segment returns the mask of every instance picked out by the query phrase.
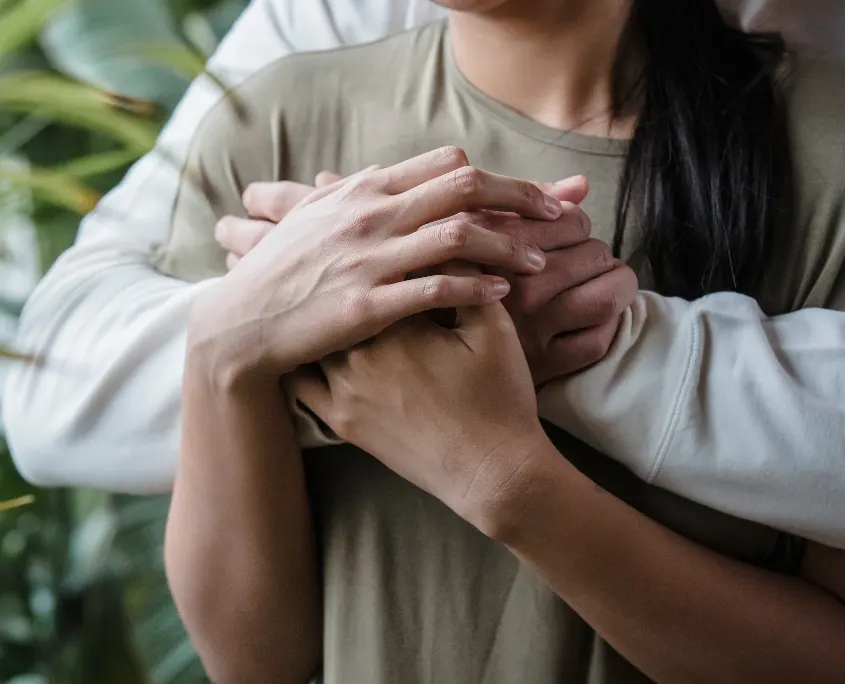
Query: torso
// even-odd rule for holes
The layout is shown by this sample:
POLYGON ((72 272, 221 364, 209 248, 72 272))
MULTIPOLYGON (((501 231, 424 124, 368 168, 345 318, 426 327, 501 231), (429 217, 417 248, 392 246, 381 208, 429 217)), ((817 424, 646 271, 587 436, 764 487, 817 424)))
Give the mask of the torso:
MULTIPOLYGON (((325 594, 324 683, 408 684, 434 682, 470 684, 647 682, 514 558, 436 501, 351 446, 336 446, 304 453, 322 554, 325 594)), ((224 272, 224 255, 213 239, 213 220, 223 213, 241 214, 240 193, 249 181, 284 178, 309 183, 321 169, 348 174, 374 163, 391 164, 445 144, 461 145, 473 163, 490 171, 537 180, 557 180, 577 173, 588 175, 592 191, 584 206, 592 219, 596 238, 612 239, 617 183, 624 159, 625 143, 553 131, 490 100, 467 84, 452 64, 442 25, 434 25, 373 45, 324 54, 296 56, 267 68, 237 94, 256 109, 255 123, 246 132, 229 108, 218 112, 203 128, 211 138, 192 159, 221 197, 214 211, 189 188, 184 188, 175 214, 173 239, 161 256, 161 269, 175 276, 195 280, 224 272)), ((838 212, 845 216, 843 193, 811 173, 836 173, 836 157, 817 143, 817 133, 799 124, 793 134, 805 146, 821 146, 799 176, 795 218, 779 233, 763 299, 772 314, 807 305, 839 305, 839 271, 845 252, 845 231, 835 231, 838 212)), ((549 433, 563 454, 605 487, 664 524, 723 553, 760 565, 786 568, 791 562, 788 539, 772 530, 724 516, 651 487, 577 440, 550 426, 549 433)), ((639 266, 638 231, 630 231, 624 254, 639 266)), ((845 148, 839 177, 845 180, 845 148)))

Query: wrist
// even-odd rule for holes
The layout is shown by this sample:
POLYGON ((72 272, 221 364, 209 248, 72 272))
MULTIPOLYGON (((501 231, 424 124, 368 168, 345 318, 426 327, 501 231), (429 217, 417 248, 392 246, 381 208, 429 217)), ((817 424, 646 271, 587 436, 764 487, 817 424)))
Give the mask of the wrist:
POLYGON ((550 441, 538 423, 536 428, 517 438, 503 442, 485 457, 483 466, 475 476, 472 483, 457 506, 453 507, 456 512, 490 538, 504 544, 517 535, 522 522, 529 514, 532 505, 548 486, 550 474, 566 461, 550 441))
POLYGON ((254 320, 244 320, 243 307, 221 287, 222 282, 202 293, 192 306, 188 320, 186 354, 186 373, 201 374, 215 390, 227 392, 243 387, 277 383, 280 373, 270 373, 262 356, 261 335, 254 320))

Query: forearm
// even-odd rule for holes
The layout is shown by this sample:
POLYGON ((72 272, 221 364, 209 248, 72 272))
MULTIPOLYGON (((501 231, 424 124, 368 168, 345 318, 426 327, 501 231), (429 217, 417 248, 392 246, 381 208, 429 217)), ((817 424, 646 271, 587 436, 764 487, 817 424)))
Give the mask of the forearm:
POLYGON ((44 357, 44 365, 15 364, 11 367, 3 407, 12 453, 23 476, 41 486, 90 486, 134 493, 168 492, 172 485, 179 445, 181 380, 185 353, 185 322, 192 302, 210 283, 189 285, 155 274, 141 257, 117 245, 99 244, 76 247, 48 275, 29 302, 22 318, 18 343, 21 349, 44 357))
POLYGON ((169 582, 182 618, 212 679, 223 684, 241 681, 301 684, 307 681, 317 668, 321 650, 321 608, 313 530, 300 453, 290 412, 275 379, 242 385, 215 385, 205 364, 188 358, 183 400, 183 443, 166 535, 166 565, 169 582))
POLYGON ((541 575, 558 594, 622 655, 660 684, 699 682, 840 682, 845 671, 845 607, 832 596, 799 579, 772 574, 719 555, 674 534, 598 488, 569 465, 549 444, 548 452, 522 481, 530 483, 505 507, 492 534, 541 575))
MULTIPOLYGON (((17 344, 24 351, 44 356, 46 367, 12 364, 3 406, 4 422, 17 466, 26 478, 43 486, 90 486, 133 493, 168 492, 173 484, 179 446, 181 378, 185 351, 185 322, 195 295, 209 284, 188 285, 160 275, 150 263, 157 249, 170 240, 171 215, 180 180, 180 169, 197 126, 223 96, 219 85, 203 74, 194 81, 161 134, 156 149, 145 155, 82 223, 76 244, 54 265, 33 294, 23 312, 17 344)), ((313 34, 303 28, 309 17, 299 12, 291 19, 288 2, 253 0, 209 62, 209 70, 233 87, 270 62, 303 47, 293 40, 308 35, 315 48, 326 49, 339 43, 331 33, 313 34)))
POLYGON ((835 547, 845 548, 845 517, 836 513, 845 507, 845 457, 840 446, 845 440, 845 404, 840 370, 845 359, 845 312, 812 309, 772 318, 764 316, 754 299, 724 292, 692 303, 643 292, 629 312, 606 359, 581 374, 549 383, 539 395, 540 415, 622 463, 644 480, 709 507, 835 547))

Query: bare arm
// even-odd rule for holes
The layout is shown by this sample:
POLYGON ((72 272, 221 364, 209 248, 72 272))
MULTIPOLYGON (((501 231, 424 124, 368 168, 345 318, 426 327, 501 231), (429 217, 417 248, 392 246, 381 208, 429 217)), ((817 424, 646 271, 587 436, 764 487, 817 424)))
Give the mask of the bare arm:
MULTIPOLYGON (((278 381, 299 367, 361 342, 398 320, 432 309, 486 303, 505 297, 508 281, 478 273, 463 275, 433 275, 407 281, 405 272, 465 257, 464 245, 446 249, 435 231, 424 235, 420 227, 478 205, 512 203, 506 208, 556 219, 563 211, 561 203, 522 181, 491 175, 468 167, 461 151, 445 147, 386 169, 361 174, 341 188, 320 190, 294 211, 194 306, 188 329, 188 351, 184 381, 182 450, 166 540, 167 573, 183 619, 210 674, 220 682, 303 682, 313 673, 319 658, 320 613, 314 543, 297 435, 278 381), (479 190, 467 193, 459 179, 464 178, 479 190), (370 254, 365 263, 350 256, 370 254)), ((516 258, 502 244, 500 236, 479 229, 466 248, 479 250, 495 264, 516 258)))
POLYGON ((845 563, 844 553, 811 544, 804 562, 804 578, 779 575, 722 556, 668 530, 598 487, 560 455, 539 425, 530 373, 513 325, 502 306, 460 310, 456 327, 448 331, 425 319, 401 322, 378 336, 371 343, 322 361, 325 378, 302 377, 297 383, 299 395, 338 434, 368 451, 397 473, 432 494, 538 572, 551 588, 624 657, 659 684, 842 682, 845 669, 845 563))
POLYGON ((626 658, 660 684, 755 682, 841 682, 845 666, 845 560, 842 553, 811 544, 806 560, 804 576, 819 585, 801 579, 774 574, 721 556, 666 529, 597 487, 571 467, 549 443, 539 465, 523 482, 522 492, 508 505, 492 532, 526 563, 534 567, 551 587, 626 658))
POLYGON ((166 565, 169 582, 183 621, 212 680, 224 684, 239 682, 304 684, 320 664, 322 620, 314 538, 300 452, 289 409, 274 376, 221 378, 205 344, 189 346, 183 393, 183 441, 166 535, 166 565))

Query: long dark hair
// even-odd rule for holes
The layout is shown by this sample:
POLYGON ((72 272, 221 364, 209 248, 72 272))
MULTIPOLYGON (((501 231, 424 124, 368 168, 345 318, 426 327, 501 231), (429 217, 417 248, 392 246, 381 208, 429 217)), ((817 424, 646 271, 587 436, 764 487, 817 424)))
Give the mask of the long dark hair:
MULTIPOLYGON (((629 39, 639 41, 645 60, 645 69, 636 93, 641 112, 621 180, 614 250, 619 255, 627 225, 635 221, 643 227, 643 245, 657 292, 692 299, 716 290, 751 293, 759 283, 783 185, 786 145, 773 70, 786 54, 782 40, 772 36, 748 36, 725 24, 713 0, 633 0, 629 39)), ((622 74, 623 64, 617 64, 617 74, 622 74)))

